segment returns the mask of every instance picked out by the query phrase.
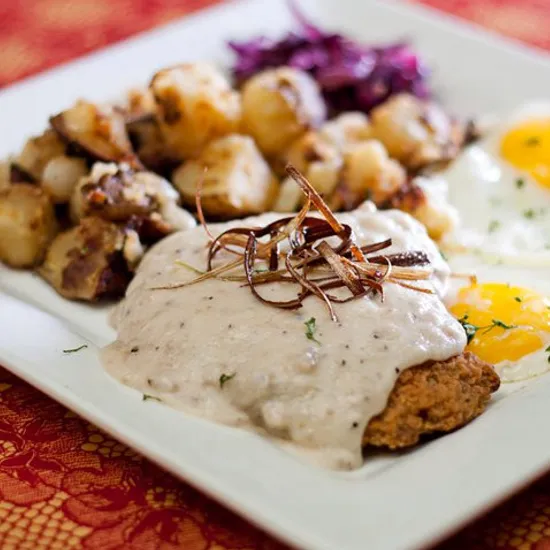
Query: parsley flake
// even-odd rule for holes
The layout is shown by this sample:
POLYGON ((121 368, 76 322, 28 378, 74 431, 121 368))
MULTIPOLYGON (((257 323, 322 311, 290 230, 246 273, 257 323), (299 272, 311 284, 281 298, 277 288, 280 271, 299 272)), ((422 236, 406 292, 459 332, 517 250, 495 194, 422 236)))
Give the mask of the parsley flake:
POLYGON ((461 319, 457 319, 462 326, 466 334, 467 340, 468 345, 473 339, 480 327, 479 327, 468 322, 468 315, 466 313, 461 319))
POLYGON ((462 325, 467 337, 467 344, 469 344, 473 339, 479 331, 483 331, 482 334, 485 334, 489 332, 493 329, 498 327, 507 330, 509 330, 517 328, 517 325, 509 325, 502 321, 497 319, 492 319, 491 324, 483 326, 478 326, 473 324, 468 321, 469 316, 466 314, 461 318, 457 321, 462 325))
POLYGON ((517 328, 517 325, 509 325, 501 321, 496 319, 492 319, 492 323, 489 327, 485 332, 495 327, 497 327, 505 329, 512 329, 517 328))
POLYGON ((313 316, 307 321, 303 323, 306 327, 306 329, 305 334, 308 339, 320 344, 320 342, 315 338, 316 326, 316 320, 313 316))
POLYGON ((523 213, 524 217, 528 219, 533 219, 535 216, 535 210, 531 208, 526 210, 523 213))
POLYGON ((161 402, 163 401, 159 398, 158 397, 147 394, 143 394, 142 401, 146 401, 151 400, 161 402))
POLYGON ((541 140, 540 139, 539 137, 535 136, 531 136, 525 140, 525 145, 529 147, 531 147, 539 145, 541 140))
POLYGON ((517 178, 515 183, 516 183, 517 190, 518 189, 522 189, 525 185, 525 180, 522 178, 517 178))
POLYGON ((236 376, 236 373, 235 373, 228 375, 224 373, 222 373, 219 379, 219 382, 220 388, 223 388, 224 384, 232 379, 236 376))
POLYGON ((545 350, 545 352, 549 353, 547 360, 550 364, 550 346, 548 346, 545 350))
POLYGON ((491 233, 492 233, 498 229, 501 225, 501 222, 497 220, 492 220, 489 224, 488 228, 488 232, 491 233))
POLYGON ((524 300, 521 297, 517 296, 513 298, 515 299, 515 301, 519 303, 520 303, 524 300))
POLYGON ((75 353, 82 350, 83 349, 87 348, 89 346, 86 344, 84 344, 80 346, 75 348, 69 349, 65 349, 64 348, 63 353, 68 354, 75 353))

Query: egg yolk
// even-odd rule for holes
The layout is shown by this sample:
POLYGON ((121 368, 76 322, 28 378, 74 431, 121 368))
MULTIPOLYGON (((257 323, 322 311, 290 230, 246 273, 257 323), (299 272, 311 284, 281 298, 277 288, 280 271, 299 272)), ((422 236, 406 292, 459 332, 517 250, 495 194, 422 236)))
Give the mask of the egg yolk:
POLYGON ((461 321, 471 339, 467 348, 489 363, 496 364, 505 361, 513 362, 548 345, 550 341, 550 300, 525 288, 498 283, 473 284, 460 290, 456 302, 450 308, 451 313, 461 321))
POLYGON ((532 178, 542 185, 550 188, 550 118, 527 121, 512 128, 509 132, 505 134, 501 142, 501 156, 516 168, 530 174, 532 178))

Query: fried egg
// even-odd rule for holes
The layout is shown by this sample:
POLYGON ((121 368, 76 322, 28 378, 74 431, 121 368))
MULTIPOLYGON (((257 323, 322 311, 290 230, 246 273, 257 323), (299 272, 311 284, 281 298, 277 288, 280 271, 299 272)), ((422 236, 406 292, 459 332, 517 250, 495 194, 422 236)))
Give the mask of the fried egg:
POLYGON ((449 203, 457 210, 460 220, 457 229, 447 236, 442 246, 446 251, 477 256, 478 260, 488 263, 540 267, 550 267, 550 102, 540 102, 527 105, 506 117, 480 141, 466 148, 452 164, 436 177, 446 183, 449 203))
POLYGON ((529 379, 544 373, 550 370, 550 298, 542 293, 517 285, 498 282, 475 282, 462 287, 450 301, 449 310, 462 324, 466 332, 468 340, 467 348, 484 360, 494 365, 504 382, 511 382, 529 379))

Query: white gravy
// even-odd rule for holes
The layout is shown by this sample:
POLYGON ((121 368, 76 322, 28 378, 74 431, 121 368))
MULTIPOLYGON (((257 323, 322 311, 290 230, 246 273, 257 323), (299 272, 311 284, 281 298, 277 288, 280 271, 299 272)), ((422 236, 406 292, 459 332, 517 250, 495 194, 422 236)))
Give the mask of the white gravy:
MULTIPOLYGON (((222 423, 257 430, 326 467, 336 469, 353 469, 362 465, 362 435, 370 419, 383 410, 400 371, 428 360, 444 360, 462 352, 466 344, 464 331, 458 322, 448 313, 437 295, 421 293, 386 282, 384 303, 377 296, 334 305, 340 322, 332 322, 323 301, 313 297, 307 298, 300 310, 287 311, 260 303, 242 283, 210 279, 195 285, 171 290, 152 290, 156 286, 194 279, 196 274, 175 262, 179 259, 201 270, 205 268, 207 237, 200 227, 166 237, 146 255, 124 299, 117 307, 112 321, 119 338, 103 350, 102 358, 107 371, 120 381, 177 409, 222 423), (316 318, 314 336, 318 343, 306 337, 306 320, 316 318)), ((407 250, 425 250, 436 272, 431 283, 441 294, 448 279, 448 268, 422 226, 400 211, 377 212, 369 202, 354 212, 337 216, 352 226, 361 245, 391 237, 394 243, 388 253, 407 250)), ((270 299, 288 299, 295 296, 298 286, 278 283, 258 287, 270 299)), ((265 225, 282 215, 266 214, 249 220, 209 226, 215 235, 233 225, 265 225)))

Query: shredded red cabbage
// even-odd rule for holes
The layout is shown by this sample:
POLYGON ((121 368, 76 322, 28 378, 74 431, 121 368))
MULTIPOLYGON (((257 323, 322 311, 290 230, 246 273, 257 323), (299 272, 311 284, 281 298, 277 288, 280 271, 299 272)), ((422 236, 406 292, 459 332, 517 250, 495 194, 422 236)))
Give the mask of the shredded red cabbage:
POLYGON ((307 21, 295 8, 294 11, 299 27, 298 32, 290 32, 280 40, 273 40, 263 36, 244 42, 229 41, 229 46, 238 56, 232 71, 238 84, 264 69, 281 66, 288 66, 304 70, 311 74, 319 84, 328 106, 333 113, 352 110, 367 112, 396 93, 407 92, 422 98, 429 97, 430 93, 427 83, 428 69, 407 43, 403 42, 382 46, 368 46, 359 44, 341 35, 324 32, 307 21))

